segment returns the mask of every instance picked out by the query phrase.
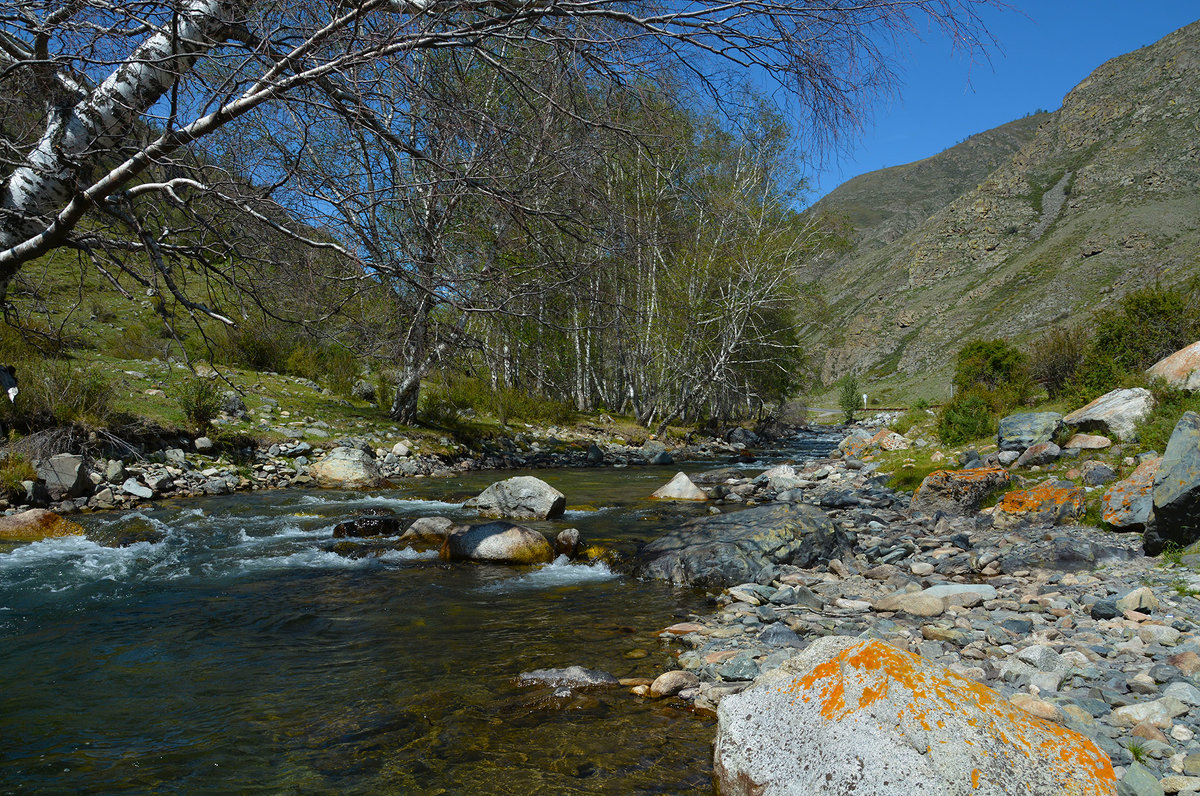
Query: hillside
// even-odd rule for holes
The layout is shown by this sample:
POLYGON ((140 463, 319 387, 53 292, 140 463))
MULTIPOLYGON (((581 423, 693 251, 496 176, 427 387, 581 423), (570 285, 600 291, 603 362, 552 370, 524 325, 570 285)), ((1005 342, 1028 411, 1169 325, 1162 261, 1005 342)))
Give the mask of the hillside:
POLYGON ((812 212, 833 216, 851 227, 856 255, 886 246, 918 226, 962 194, 974 188, 1001 164, 1007 161, 1032 138, 1039 124, 1048 119, 1049 113, 1037 113, 975 135, 936 155, 908 164, 882 169, 855 177, 840 186, 812 206, 812 212))
MULTIPOLYGON (((1181 29, 1154 44, 1105 63, 1067 95, 1060 110, 1043 118, 1032 138, 987 177, 887 246, 875 244, 893 219, 857 214, 866 231, 854 251, 814 273, 830 309, 821 324, 812 323, 803 333, 826 351, 822 375, 827 382, 850 370, 859 372, 875 394, 943 398, 948 392, 948 353, 974 337, 1007 337, 1024 341, 1058 322, 1083 320, 1130 290, 1150 283, 1177 284, 1200 272, 1200 142, 1200 22, 1181 29)), ((890 207, 934 201, 925 185, 906 199, 902 168, 866 176, 890 207)), ((851 184, 824 199, 822 210, 852 217, 869 192, 851 184)))

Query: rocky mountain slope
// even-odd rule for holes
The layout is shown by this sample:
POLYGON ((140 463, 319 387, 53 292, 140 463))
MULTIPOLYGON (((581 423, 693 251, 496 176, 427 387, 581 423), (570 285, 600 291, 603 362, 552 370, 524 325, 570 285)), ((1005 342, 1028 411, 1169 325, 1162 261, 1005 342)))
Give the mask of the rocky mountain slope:
MULTIPOLYGON (((1180 284, 1200 272, 1200 23, 1194 23, 1147 47, 1105 63, 1067 95, 1060 110, 1030 119, 1040 122, 1030 139, 977 184, 936 210, 922 223, 907 231, 903 208, 936 205, 938 193, 924 186, 906 196, 905 177, 927 161, 858 178, 821 201, 816 209, 849 217, 859 229, 856 248, 836 261, 814 266, 814 278, 822 287, 829 312, 803 330, 807 338, 826 352, 822 375, 827 382, 853 369, 877 393, 941 399, 948 394, 949 355, 972 337, 1005 337, 1024 341, 1057 323, 1084 320, 1129 290, 1154 282, 1180 284), (866 205, 883 208, 876 218, 858 209, 866 205)), ((1017 130, 998 136, 1008 125, 983 135, 999 139, 998 152, 1005 155, 1017 130)))

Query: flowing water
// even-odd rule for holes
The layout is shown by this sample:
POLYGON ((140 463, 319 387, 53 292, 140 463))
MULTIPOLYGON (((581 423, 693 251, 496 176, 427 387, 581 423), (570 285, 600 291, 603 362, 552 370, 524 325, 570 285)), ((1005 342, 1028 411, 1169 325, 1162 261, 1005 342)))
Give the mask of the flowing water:
MULTIPOLYGON (((558 691, 548 686, 518 686, 514 678, 523 671, 576 664, 625 676, 654 676, 672 661, 656 632, 687 613, 705 611, 703 594, 617 574, 602 564, 555 563, 537 568, 440 563, 432 553, 365 542, 358 557, 331 551, 332 526, 364 507, 390 508, 403 518, 437 515, 472 521, 460 502, 510 473, 489 472, 406 482, 404 488, 366 493, 279 491, 166 503, 137 512, 85 515, 89 538, 67 537, 0 550, 0 792, 355 793, 709 793, 713 723, 668 704, 640 701, 621 689, 558 691), (166 533, 162 540, 115 548, 90 541, 149 526, 166 533)), ((585 538, 627 552, 704 508, 643 499, 672 474, 662 467, 538 472, 568 496, 569 511, 560 521, 530 524, 548 533, 573 525, 585 538)))

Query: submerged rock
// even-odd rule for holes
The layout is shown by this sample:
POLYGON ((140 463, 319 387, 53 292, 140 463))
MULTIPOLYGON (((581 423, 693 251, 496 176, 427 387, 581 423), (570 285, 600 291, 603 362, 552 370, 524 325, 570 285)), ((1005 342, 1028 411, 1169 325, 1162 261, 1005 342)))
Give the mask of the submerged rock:
POLYGON ((497 563, 521 564, 549 563, 553 558, 553 550, 545 535, 525 527, 501 521, 457 529, 446 537, 440 552, 441 559, 455 561, 475 561, 497 563))
POLYGON ((546 519, 559 517, 563 514, 566 504, 565 496, 542 480, 531 476, 518 476, 492 484, 479 495, 465 502, 463 507, 476 509, 484 516, 524 519, 546 519))
POLYGON ((1109 758, 1090 739, 1014 707, 994 691, 923 658, 881 642, 826 636, 783 664, 782 668, 759 677, 747 691, 724 697, 719 704, 714 766, 721 793, 727 796, 786 794, 853 793, 863 796, 889 796, 1023 793, 1088 795, 1115 794, 1116 778, 1109 758))
POLYGON ((836 557, 849 549, 849 539, 820 509, 804 504, 783 503, 757 507, 738 512, 696 519, 644 546, 639 553, 646 574, 681 585, 727 586, 754 580, 763 568, 770 564, 791 563, 806 567, 836 557))
POLYGON ((369 510, 354 519, 340 523, 334 527, 333 538, 385 536, 396 536, 400 534, 400 526, 398 518, 390 512, 383 510, 369 510))
POLYGON ((0 539, 11 541, 33 541, 49 538, 84 534, 81 526, 45 509, 35 508, 14 515, 0 516, 0 539))
POLYGON ((539 669, 521 673, 517 679, 519 685, 533 685, 537 684, 553 686, 582 687, 607 687, 619 685, 619 681, 612 675, 604 671, 586 668, 576 665, 564 668, 552 669, 539 669))

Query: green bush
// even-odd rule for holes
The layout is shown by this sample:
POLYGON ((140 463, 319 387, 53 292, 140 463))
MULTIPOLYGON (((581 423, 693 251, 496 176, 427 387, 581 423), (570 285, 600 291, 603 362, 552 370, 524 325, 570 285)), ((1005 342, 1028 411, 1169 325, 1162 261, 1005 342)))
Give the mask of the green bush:
POLYGON ((102 374, 67 360, 47 360, 34 363, 27 362, 17 367, 19 390, 15 405, 9 408, 7 398, 2 402, 23 427, 34 428, 69 425, 75 423, 99 427, 108 425, 113 413, 114 389, 112 383, 102 374))
POLYGON ((929 417, 926 406, 920 406, 914 405, 896 420, 891 426, 892 430, 903 435, 908 433, 912 428, 929 417))
POLYGON ((476 415, 495 417, 502 425, 514 421, 560 424, 571 422, 578 414, 571 404, 505 386, 492 387, 488 380, 459 373, 443 372, 423 385, 421 396, 421 415, 429 422, 439 425, 447 425, 460 419, 470 411, 476 415))
POLYGON ((225 327, 225 338, 216 357, 221 361, 233 365, 240 365, 260 371, 283 372, 289 354, 293 349, 294 330, 286 330, 277 327, 246 322, 232 327, 225 327))
POLYGON ((11 500, 25 493, 22 481, 38 479, 36 470, 26 457, 18 453, 10 452, 0 457, 0 490, 11 500))
POLYGON ((194 377, 183 382, 178 388, 176 399, 188 422, 197 433, 203 433, 219 413, 223 402, 223 397, 217 380, 194 377))
POLYGON ((1087 333, 1081 325, 1066 328, 1049 330, 1030 343, 1026 353, 1029 375, 1044 386, 1051 400, 1065 395, 1069 384, 1076 374, 1088 348, 1087 333))
POLYGON ((995 397, 979 386, 958 394, 941 408, 937 418, 937 434, 945 444, 954 445, 996 434, 997 424, 992 401, 995 397))
POLYGON ((970 341, 957 353, 953 385, 962 393, 978 386, 997 395, 1006 406, 1015 406, 1023 403, 1031 396, 1033 386, 1024 354, 1003 339, 970 341))
POLYGON ((860 401, 860 386, 857 376, 849 372, 838 381, 839 395, 839 407, 843 413, 844 423, 852 423, 860 401))
POLYGON ((283 372, 308 379, 328 387, 335 392, 342 395, 350 395, 354 383, 361 375, 359 358, 351 351, 335 344, 322 345, 309 340, 303 340, 292 348, 290 353, 279 369, 283 372))
POLYGON ((1137 430, 1138 442, 1143 449, 1157 451, 1160 455, 1165 451, 1167 443, 1182 414, 1187 411, 1200 412, 1200 395, 1172 387, 1163 381, 1156 379, 1150 383, 1149 387, 1155 399, 1155 405, 1151 412, 1139 425, 1137 430))

